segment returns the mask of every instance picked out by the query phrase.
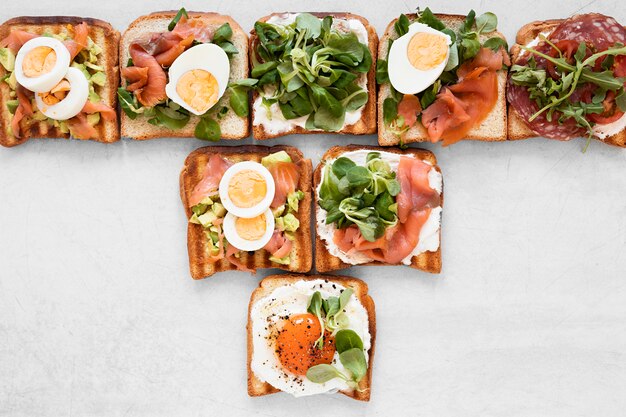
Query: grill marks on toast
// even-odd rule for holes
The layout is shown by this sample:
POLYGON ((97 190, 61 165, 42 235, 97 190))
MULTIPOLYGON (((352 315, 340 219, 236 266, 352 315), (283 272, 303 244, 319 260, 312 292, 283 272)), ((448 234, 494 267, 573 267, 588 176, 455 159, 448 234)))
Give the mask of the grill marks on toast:
MULTIPOLYGON (((300 222, 300 227, 295 234, 296 239, 293 243, 293 262, 289 265, 282 265, 274 263, 269 260, 270 255, 264 250, 252 252, 241 252, 240 261, 252 269, 277 268, 295 272, 307 272, 311 269, 312 261, 312 248, 310 226, 311 186, 312 165, 310 160, 304 159, 302 153, 294 147, 286 146, 277 146, 271 147, 251 145, 237 147, 219 146, 200 148, 190 154, 187 158, 180 176, 180 191, 187 218, 191 218, 192 212, 187 202, 194 186, 202 179, 203 170, 212 154, 216 153, 233 162, 237 162, 249 160, 260 162, 262 157, 283 150, 287 152, 294 161, 298 161, 298 167, 301 174, 297 187, 304 192, 305 196, 299 206, 299 211, 295 214, 300 222)), ((188 223, 188 236, 187 241, 191 276, 195 279, 201 279, 223 271, 238 269, 224 258, 216 263, 210 263, 205 238, 202 226, 188 223)))
POLYGON ((360 401, 370 401, 372 381, 372 373, 376 341, 376 317, 374 301, 368 292, 368 286, 364 281, 347 276, 335 275, 311 275, 283 274, 281 275, 271 275, 263 279, 252 293, 248 308, 247 335, 247 362, 248 384, 248 396, 255 397, 281 392, 271 385, 258 379, 251 370, 251 364, 253 353, 253 342, 251 312, 254 305, 257 301, 271 293, 276 288, 294 283, 301 280, 312 280, 321 279, 335 282, 353 290, 355 294, 367 311, 369 323, 369 331, 371 338, 371 347, 368 353, 369 357, 367 375, 359 382, 359 388, 363 391, 339 391, 344 395, 360 401))
MULTIPOLYGON (((325 165, 325 161, 336 158, 347 152, 361 150, 381 151, 394 153, 402 155, 412 155, 420 159, 425 160, 431 163, 437 171, 441 172, 434 154, 427 150, 414 148, 403 150, 392 148, 386 148, 382 149, 378 147, 354 145, 336 146, 331 148, 324 154, 320 163, 316 168, 314 172, 313 189, 316 218, 320 209, 317 203, 318 198, 317 189, 321 181, 322 171, 325 165)), ((329 272, 347 268, 353 266, 345 263, 339 258, 332 255, 328 250, 324 241, 323 241, 316 232, 315 245, 315 267, 318 272, 329 272)), ((440 245, 436 252, 425 252, 413 257, 410 267, 432 273, 440 273, 442 264, 441 255, 441 227, 440 230, 440 245)), ((374 266, 389 265, 376 261, 360 265, 374 266)), ((442 189, 441 198, 441 204, 443 208, 444 194, 442 189)), ((317 222, 315 219, 315 226, 317 222)))
MULTIPOLYGON (((117 51, 119 42, 119 33, 108 23, 97 19, 77 17, 46 16, 42 17, 18 17, 7 21, 0 26, 0 40, 6 36, 13 30, 23 30, 40 35, 45 33, 52 34, 68 34, 67 24, 75 26, 83 22, 87 23, 89 27, 89 35, 94 42, 103 49, 99 56, 96 64, 105 68, 106 82, 105 86, 94 85, 96 91, 101 98, 102 102, 115 109, 117 108, 117 89, 119 85, 119 72, 117 51)), ((59 128, 49 125, 46 121, 40 122, 22 120, 21 124, 23 133, 21 138, 14 137, 9 131, 12 116, 4 104, 0 112, 0 144, 9 147, 21 144, 31 138, 69 138, 70 134, 61 132, 59 128)), ((92 139, 99 142, 111 143, 119 140, 120 136, 118 121, 117 119, 108 121, 103 119, 95 126, 98 136, 92 139)), ((9 99, 10 88, 6 83, 0 83, 0 97, 3 104, 9 99)), ((7 73, 0 65, 0 77, 7 73)))

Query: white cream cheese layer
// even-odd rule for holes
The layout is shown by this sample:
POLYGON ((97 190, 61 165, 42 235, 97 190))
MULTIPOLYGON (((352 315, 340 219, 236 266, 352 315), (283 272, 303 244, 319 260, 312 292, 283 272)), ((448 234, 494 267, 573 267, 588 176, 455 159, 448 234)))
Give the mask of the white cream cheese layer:
MULTIPOLYGON (((330 254, 340 259, 347 264, 356 265, 371 262, 371 258, 356 250, 347 253, 341 250, 333 241, 334 234, 337 229, 334 223, 326 224, 327 211, 318 206, 316 212, 317 234, 325 243, 330 254)), ((420 231, 418 244, 408 256, 402 260, 403 264, 410 265, 413 257, 428 251, 436 251, 440 244, 440 232, 442 207, 435 207, 431 212, 427 220, 420 231)), ((442 174, 433 167, 428 173, 429 185, 441 195, 443 185, 442 174)), ((367 155, 371 150, 357 150, 340 155, 350 159, 358 165, 365 165, 367 155)), ((389 163, 392 170, 397 172, 400 160, 401 154, 380 151, 381 158, 389 163)), ((316 190, 318 197, 325 173, 322 169, 322 178, 316 190)), ((325 164, 332 164, 334 160, 327 160, 325 164)), ((427 160, 423 162, 430 164, 427 160)))
MULTIPOLYGON (((270 86, 266 86, 263 93, 259 95, 253 104, 254 114, 253 121, 253 125, 258 126, 262 126, 267 133, 274 135, 289 131, 296 127, 304 128, 308 115, 294 119, 285 119, 277 102, 267 107, 263 105, 263 97, 270 98, 275 94, 275 87, 270 86)), ((334 18, 332 27, 341 32, 353 32, 362 44, 368 45, 368 31, 360 20, 356 19, 342 19, 334 18)), ((268 19, 267 23, 278 25, 288 25, 294 23, 299 13, 284 13, 286 14, 276 15, 268 19)), ((343 127, 353 125, 360 120, 364 106, 356 110, 347 112, 346 113, 343 127)), ((367 91, 367 74, 361 74, 358 79, 358 85, 367 91)))
MULTIPOLYGON (((275 289, 267 296, 259 300, 253 305, 250 315, 252 325, 253 351, 251 363, 251 369, 257 378, 282 391, 298 397, 349 389, 348 385, 342 379, 336 378, 322 384, 312 382, 305 377, 299 377, 283 369, 276 353, 275 343, 275 335, 282 324, 283 317, 295 314, 307 313, 308 301, 315 291, 319 291, 324 299, 333 296, 338 297, 345 288, 339 284, 322 280, 306 281, 302 280, 290 285, 283 286, 275 289)), ((369 332, 369 319, 367 311, 354 293, 344 310, 349 322, 348 328, 354 331, 361 337, 364 347, 366 361, 369 361, 369 351, 371 347, 371 336, 369 332)), ((332 364, 341 372, 349 376, 349 372, 345 369, 339 360, 339 355, 335 352, 332 364)))

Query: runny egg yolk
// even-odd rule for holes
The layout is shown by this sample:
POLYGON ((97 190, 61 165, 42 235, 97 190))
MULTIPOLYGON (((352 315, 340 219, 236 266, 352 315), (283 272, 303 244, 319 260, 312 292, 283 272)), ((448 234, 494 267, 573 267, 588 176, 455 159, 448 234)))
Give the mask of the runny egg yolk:
POLYGON ((215 77, 208 71, 200 69, 196 69, 185 72, 179 79, 176 85, 176 90, 179 96, 197 112, 203 113, 213 107, 218 100, 219 90, 218 83, 215 77))
POLYGON ((22 69, 25 76, 31 78, 38 77, 50 72, 55 66, 57 58, 54 49, 46 46, 38 46, 30 51, 26 54, 22 63, 22 69))
POLYGON ((238 235, 243 239, 250 241, 254 241, 258 240, 262 238, 266 231, 266 218, 264 213, 258 216, 251 218, 237 218, 235 221, 235 228, 238 235))
POLYGON ((249 208, 254 206, 261 202, 265 197, 267 193, 267 185, 263 176, 259 173, 253 170, 242 170, 233 176, 228 185, 228 194, 233 204, 238 207, 243 208, 249 208))
POLYGON ((432 33, 420 32, 412 36, 407 48, 407 55, 410 62, 416 69, 424 71, 432 69, 444 61, 448 52, 448 47, 446 37, 432 33))
POLYGON ((318 348, 316 342, 320 336, 321 332, 321 326, 318 318, 311 313, 291 315, 284 323, 276 339, 276 352, 280 362, 286 370, 296 375, 302 376, 306 375, 307 370, 313 366, 320 364, 331 364, 335 351, 335 344, 334 339, 329 332, 325 332, 324 339, 324 343, 322 349, 318 348))

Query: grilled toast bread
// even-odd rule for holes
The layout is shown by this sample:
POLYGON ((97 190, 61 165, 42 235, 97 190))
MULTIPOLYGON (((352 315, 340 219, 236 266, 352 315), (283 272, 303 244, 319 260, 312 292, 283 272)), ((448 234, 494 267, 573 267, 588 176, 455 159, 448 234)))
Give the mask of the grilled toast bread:
MULTIPOLYGON (((225 23, 229 23, 233 32, 231 41, 239 52, 230 59, 230 81, 247 78, 249 73, 248 64, 248 37, 239 24, 229 16, 207 12, 188 12, 189 19, 202 19, 213 31, 225 23)), ((184 128, 177 130, 171 130, 164 126, 156 126, 149 124, 146 118, 138 117, 132 121, 125 113, 121 111, 121 136, 141 140, 165 137, 190 138, 194 137, 195 128, 200 120, 198 116, 191 114, 191 118, 184 128)), ((129 48, 132 43, 150 33, 167 31, 169 24, 176 15, 178 11, 161 11, 142 16, 133 21, 122 35, 120 43, 119 56, 121 65, 125 66, 130 56, 129 48)), ((249 136, 249 117, 238 117, 231 108, 221 119, 217 120, 220 126, 222 139, 242 139, 249 136)), ((227 90, 215 106, 228 105, 231 93, 227 90)))
MULTIPOLYGON (((468 135, 463 139, 487 141, 505 141, 507 137, 506 85, 507 75, 507 70, 499 70, 498 75, 498 98, 496 104, 489 114, 480 124, 469 131, 468 135)), ((390 84, 386 83, 379 86, 378 99, 378 141, 381 146, 391 146, 401 143, 425 142, 429 141, 427 133, 422 124, 418 122, 403 135, 402 142, 398 135, 390 131, 386 126, 383 119, 383 101, 391 95, 390 84)), ((393 25, 398 19, 394 19, 387 27, 380 41, 378 55, 379 59, 386 60, 389 52, 389 41, 398 37, 393 25)), ((448 27, 454 30, 461 26, 466 17, 459 15, 436 14, 435 16, 439 19, 448 27)), ((502 34, 498 31, 479 36, 481 41, 495 37, 505 38, 502 34)), ((416 18, 416 14, 406 14, 410 20, 416 18)))
MULTIPOLYGON (((68 25, 77 25, 83 22, 87 23, 89 27, 89 36, 93 42, 102 48, 102 53, 98 55, 97 65, 105 68, 106 81, 104 86, 94 85, 96 93, 101 97, 102 102, 115 109, 117 108, 117 89, 119 84, 118 47, 120 34, 108 23, 97 19, 68 16, 25 16, 11 19, 0 25, 0 39, 4 39, 12 30, 22 30, 37 34, 68 34, 68 25)), ((31 138, 69 138, 71 134, 63 132, 59 127, 53 126, 46 121, 36 121, 25 117, 21 122, 21 129, 23 133, 20 138, 16 138, 11 131, 11 121, 13 116, 4 103, 11 99, 9 95, 11 90, 6 83, 0 82, 0 100, 3 104, 0 109, 0 145, 8 147, 19 145, 31 138)), ((106 120, 102 117, 95 127, 99 136, 91 139, 100 142, 109 143, 118 141, 120 137, 117 118, 113 120, 106 120)), ((0 79, 6 74, 6 70, 0 64, 0 79)))
MULTIPOLYGON (((254 138, 258 140, 264 140, 292 134, 335 133, 359 135, 375 133, 377 128, 376 121, 376 87, 375 72, 378 43, 378 36, 374 27, 370 24, 368 20, 360 16, 350 13, 321 13, 310 13, 321 18, 328 16, 338 19, 356 19, 362 22, 368 32, 368 45, 372 58, 372 65, 367 75, 367 88, 369 97, 368 101, 362 109, 361 118, 354 124, 343 127, 340 131, 334 132, 327 132, 319 130, 309 130, 299 126, 293 126, 290 130, 278 133, 267 132, 263 125, 255 125, 254 122, 256 116, 254 110, 252 112, 252 129, 254 138)), ((251 62, 258 39, 254 28, 250 33, 250 44, 249 49, 251 62)), ((272 17, 281 15, 284 13, 274 13, 257 20, 261 22, 265 22, 272 17)), ((253 90, 252 97, 252 104, 259 97, 259 93, 253 90)))
MULTIPOLYGON (((325 166, 326 161, 337 158, 346 152, 359 150, 382 151, 406 155, 412 155, 416 158, 430 162, 437 171, 441 172, 434 154, 428 150, 413 148, 402 150, 396 148, 382 149, 377 147, 354 145, 336 146, 329 149, 323 156, 319 164, 314 171, 314 184, 313 188, 316 219, 320 214, 320 208, 318 204, 318 188, 320 184, 323 170, 325 166)), ((315 244, 315 267, 318 272, 328 272, 347 268, 353 265, 345 263, 339 258, 331 254, 327 248, 326 243, 320 238, 319 233, 316 233, 315 244)), ((440 244, 436 252, 427 251, 413 257, 411 261, 410 267, 432 273, 440 273, 442 264, 441 255, 441 227, 439 231, 440 244)), ((378 261, 377 261, 359 265, 389 265, 378 261)), ((443 208, 444 198, 444 193, 442 188, 441 199, 441 205, 443 208)))
POLYGON ((355 390, 347 391, 340 391, 343 395, 362 401, 369 401, 372 382, 372 373, 376 335, 376 318, 374 301, 368 293, 368 286, 364 281, 351 277, 335 275, 308 275, 285 274, 281 275, 271 275, 263 279, 251 295, 248 310, 247 335, 247 357, 248 391, 249 396, 256 397, 277 393, 281 391, 271 385, 257 378, 250 368, 253 355, 253 343, 251 310, 256 302, 271 293, 274 289, 303 280, 311 280, 322 279, 337 283, 351 289, 367 311, 369 322, 369 332, 371 336, 371 348, 368 353, 369 358, 367 374, 359 383, 360 392, 355 390))
MULTIPOLYGON (((289 154, 292 159, 298 166, 300 174, 298 189, 304 191, 304 198, 300 203, 296 216, 301 224, 295 234, 296 239, 293 243, 293 260, 290 265, 282 265, 270 261, 268 253, 264 249, 253 252, 242 252, 239 260, 250 269, 277 268, 295 272, 308 272, 312 265, 312 246, 310 226, 311 184, 312 165, 310 159, 304 159, 302 154, 298 149, 288 146, 278 146, 270 147, 254 145, 236 146, 213 146, 200 148, 194 151, 186 158, 184 167, 180 175, 180 193, 183 205, 188 219, 193 215, 188 201, 194 187, 201 179, 206 165, 212 154, 218 154, 231 162, 250 161, 260 162, 262 157, 283 150, 289 154)), ((188 234, 187 241, 191 276, 195 279, 202 279, 219 272, 237 269, 233 264, 224 259, 214 263, 210 262, 202 226, 196 224, 188 223, 188 234)))
MULTIPOLYGON (((518 32, 516 36, 516 43, 511 47, 510 51, 513 64, 521 52, 520 46, 525 45, 537 38, 540 33, 550 32, 561 23, 564 19, 554 19, 545 21, 534 21, 523 26, 518 32)), ((537 137, 536 133, 532 131, 514 108, 513 106, 509 105, 508 112, 508 136, 509 140, 519 140, 537 137)), ((615 135, 610 136, 603 140, 595 137, 594 138, 604 143, 615 146, 622 147, 626 147, 626 128, 615 135)))

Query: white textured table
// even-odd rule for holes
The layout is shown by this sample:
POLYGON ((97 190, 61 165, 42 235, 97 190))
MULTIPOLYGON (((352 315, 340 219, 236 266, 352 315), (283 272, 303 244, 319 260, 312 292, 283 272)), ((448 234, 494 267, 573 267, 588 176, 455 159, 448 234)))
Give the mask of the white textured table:
MULTIPOLYGON (((197 283, 189 277, 186 248, 186 221, 178 195, 178 173, 188 152, 205 144, 196 140, 161 140, 140 143, 126 140, 113 145, 35 139, 14 149, 0 149, 0 416, 245 416, 402 415, 445 416, 623 416, 626 402, 626 152, 593 142, 585 155, 581 153, 583 140, 564 143, 542 140, 492 144, 464 142, 445 149, 433 144, 447 183, 443 225, 443 273, 436 277, 405 268, 359 267, 345 272, 366 280, 377 305, 378 333, 372 401, 365 405, 337 395, 296 400, 284 394, 252 399, 246 395, 245 322, 249 295, 268 270, 254 277, 243 273, 225 273, 197 283)), ((528 21, 591 11, 605 12, 626 23, 626 12, 621 1, 520 2, 520 0, 430 2, 436 11, 464 13, 470 8, 498 13, 501 29, 511 42, 518 27, 528 21)), ((94 16, 109 21, 120 30, 136 17, 150 11, 179 8, 175 1, 116 1, 26 0, 3 3, 0 19, 31 14, 94 16)), ((248 31, 256 18, 274 11, 305 9, 305 1, 271 0, 264 2, 185 1, 188 10, 211 10, 233 15, 248 31)), ((315 2, 316 11, 345 10, 365 15, 381 33, 389 20, 414 7, 412 1, 381 2, 352 0, 315 2)), ((272 140, 300 147, 316 164, 326 148, 338 143, 375 144, 375 136, 357 138, 325 135, 272 140)))

